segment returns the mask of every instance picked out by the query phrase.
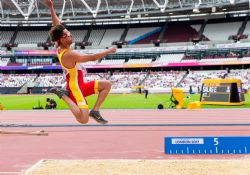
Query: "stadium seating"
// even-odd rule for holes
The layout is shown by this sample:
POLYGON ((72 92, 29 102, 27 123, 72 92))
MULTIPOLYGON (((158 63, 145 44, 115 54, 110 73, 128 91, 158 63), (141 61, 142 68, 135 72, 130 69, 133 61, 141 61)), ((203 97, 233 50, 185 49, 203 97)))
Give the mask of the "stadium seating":
POLYGON ((189 87, 192 86, 194 92, 197 92, 199 87, 200 90, 201 88, 203 78, 204 79, 212 79, 221 78, 227 74, 227 71, 225 70, 213 70, 209 71, 190 71, 188 75, 182 80, 178 86, 179 87, 183 88, 185 92, 187 92, 189 91, 189 87))
POLYGON ((140 83, 146 78, 147 72, 114 72, 112 76, 111 76, 109 80, 112 82, 112 89, 122 89, 131 88, 132 86, 136 86, 140 83))
POLYGON ((155 72, 150 72, 149 76, 147 78, 144 82, 143 85, 145 86, 151 91, 155 89, 170 89, 178 84, 186 73, 184 72, 186 71, 160 71, 162 72, 157 71, 155 72))
POLYGON ((125 29, 110 29, 106 30, 106 31, 100 43, 100 46, 111 46, 114 41, 119 41, 122 34, 124 30, 125 29))
POLYGON ((44 31, 46 30, 42 31, 19 31, 17 34, 17 36, 15 40, 15 43, 22 44, 20 43, 27 44, 35 44, 43 42, 47 42, 46 41, 48 37, 48 31, 44 31))
POLYGON ((135 44, 146 44, 153 43, 153 41, 157 39, 160 33, 161 32, 156 32, 158 33, 155 33, 151 35, 136 42, 135 44))
POLYGON ((126 41, 130 41, 135 39, 143 35, 156 29, 158 28, 156 27, 145 27, 143 28, 129 28, 127 35, 125 39, 126 41))
MULTIPOLYGON (((183 22, 179 23, 173 22, 169 22, 163 36, 162 35, 161 42, 172 43, 187 42, 192 40, 192 38, 197 37, 199 31, 201 27, 201 24, 197 24, 191 21, 189 22, 183 22)), ((231 35, 236 35, 243 21, 235 22, 223 22, 219 21, 209 20, 205 27, 203 34, 205 37, 214 42, 221 41, 227 41, 231 35), (216 32, 221 30, 223 32, 216 32)), ((104 29, 93 28, 87 38, 88 42, 92 43, 93 48, 99 46, 106 47, 111 46, 114 41, 119 41, 125 29, 123 28, 115 28, 115 29, 111 26, 104 29)), ((125 41, 132 42, 132 44, 149 44, 159 38, 161 25, 154 27, 149 26, 141 27, 131 25, 125 37, 125 41), (151 33, 145 37, 141 37, 148 33, 151 33)), ((21 29, 17 34, 16 39, 14 36, 14 43, 23 44, 35 44, 34 46, 39 43, 45 43, 48 38, 48 29, 42 28, 37 30, 33 29, 29 31, 26 27, 25 29, 21 29)), ((77 28, 69 29, 73 37, 73 41, 78 43, 84 40, 87 34, 89 29, 79 27, 77 28)), ((2 43, 9 43, 15 31, 2 31, 2 43)), ((249 21, 244 31, 243 35, 249 35, 250 27, 249 21)))
POLYGON ((230 22, 226 23, 219 23, 207 24, 204 30, 204 35, 212 41, 227 41, 229 37, 229 36, 237 34, 238 30, 240 27, 241 26, 241 22, 230 22), (220 31, 222 32, 217 32, 220 31))
POLYGON ((1 43, 9 43, 10 42, 12 35, 13 37, 14 31, 1 31, 1 43))
POLYGON ((86 75, 85 73, 84 80, 86 82, 96 80, 107 80, 109 77, 110 76, 109 73, 87 73, 86 75))
POLYGON ((62 86, 65 81, 64 76, 63 78, 63 74, 40 74, 40 76, 36 79, 35 84, 36 87, 51 87, 60 86, 58 87, 62 86))
POLYGON ((0 75, 0 76, 2 80, 1 82, 0 80, 0 87, 20 87, 24 85, 26 83, 30 81, 35 79, 38 76, 35 74, 4 74, 0 75))
POLYGON ((171 43, 174 42, 188 42, 192 40, 192 38, 198 35, 198 31, 197 31, 189 25, 183 24, 173 24, 169 23, 167 28, 162 39, 163 42, 171 43))
POLYGON ((72 30, 70 31, 73 38, 73 42, 82 42, 83 41, 85 36, 86 36, 87 32, 87 30, 72 30))
POLYGON ((105 31, 105 29, 99 29, 95 30, 92 30, 90 34, 90 36, 88 40, 88 42, 91 42, 92 44, 92 46, 99 46, 102 39, 104 35, 105 31))

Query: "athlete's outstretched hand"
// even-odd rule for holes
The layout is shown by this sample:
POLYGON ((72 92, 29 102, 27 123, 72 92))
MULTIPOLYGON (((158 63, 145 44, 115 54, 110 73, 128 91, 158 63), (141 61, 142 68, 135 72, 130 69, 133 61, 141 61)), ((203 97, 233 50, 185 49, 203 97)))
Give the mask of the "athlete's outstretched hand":
POLYGON ((46 3, 48 7, 52 7, 53 5, 53 4, 52 0, 45 0, 45 4, 46 3))
POLYGON ((109 47, 110 53, 116 53, 116 49, 117 50, 115 47, 111 47, 110 49, 109 47))

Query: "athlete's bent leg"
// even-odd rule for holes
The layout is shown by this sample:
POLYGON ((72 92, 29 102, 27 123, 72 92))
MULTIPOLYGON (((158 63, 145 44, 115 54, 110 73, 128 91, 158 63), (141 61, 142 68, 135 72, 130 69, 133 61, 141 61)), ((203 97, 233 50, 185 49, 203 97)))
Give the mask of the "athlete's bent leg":
POLYGON ((71 111, 75 117, 78 122, 84 124, 88 123, 89 119, 89 109, 80 109, 67 95, 63 95, 62 98, 69 107, 71 111))
POLYGON ((95 111, 99 111, 101 105, 107 96, 111 89, 111 83, 108 81, 98 81, 98 93, 99 91, 98 97, 92 110, 95 111))

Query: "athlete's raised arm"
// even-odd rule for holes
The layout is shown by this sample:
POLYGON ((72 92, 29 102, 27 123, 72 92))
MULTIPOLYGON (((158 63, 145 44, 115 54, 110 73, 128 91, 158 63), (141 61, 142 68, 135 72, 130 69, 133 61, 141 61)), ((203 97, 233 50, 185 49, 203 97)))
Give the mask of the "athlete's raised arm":
POLYGON ((105 50, 101 52, 94 54, 80 54, 76 52, 72 51, 66 52, 63 57, 63 59, 68 60, 70 59, 74 61, 74 63, 81 62, 95 61, 100 59, 104 57, 109 54, 115 53, 116 52, 116 48, 115 47, 111 47, 111 48, 105 50))
POLYGON ((60 25, 60 21, 57 15, 56 14, 52 0, 45 0, 45 2, 50 10, 51 14, 51 15, 53 26, 58 25, 60 25))

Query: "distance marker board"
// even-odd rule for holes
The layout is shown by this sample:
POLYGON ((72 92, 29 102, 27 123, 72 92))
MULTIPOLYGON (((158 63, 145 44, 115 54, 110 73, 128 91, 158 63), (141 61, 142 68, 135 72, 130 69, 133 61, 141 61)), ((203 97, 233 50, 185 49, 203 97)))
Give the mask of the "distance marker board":
POLYGON ((164 144, 165 142, 165 154, 250 154, 250 136, 204 136, 206 137, 200 136, 202 137, 165 137, 164 144))

